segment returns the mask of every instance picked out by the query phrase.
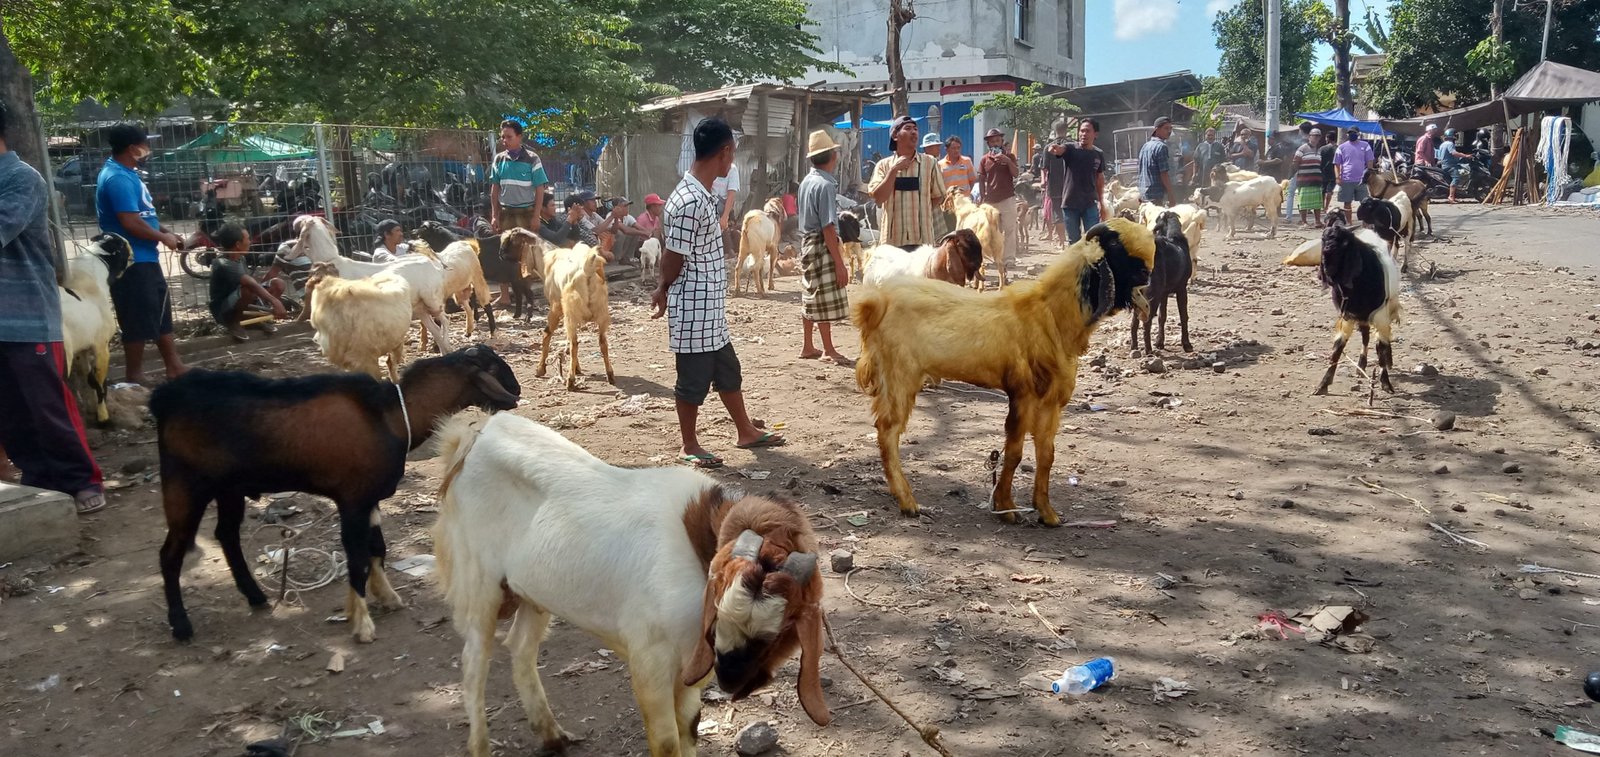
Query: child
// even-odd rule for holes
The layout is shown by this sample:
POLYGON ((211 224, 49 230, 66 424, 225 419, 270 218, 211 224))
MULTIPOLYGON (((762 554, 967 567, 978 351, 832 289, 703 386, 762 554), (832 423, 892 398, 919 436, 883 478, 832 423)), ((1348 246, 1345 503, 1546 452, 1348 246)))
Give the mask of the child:
MULTIPOLYGON (((268 307, 276 319, 287 319, 287 312, 280 299, 285 289, 282 278, 274 278, 265 287, 246 273, 242 260, 250 246, 249 234, 241 225, 229 223, 223 226, 212 237, 223 251, 223 255, 214 260, 211 268, 209 309, 214 319, 223 326, 235 341, 243 342, 249 339, 239 324, 252 304, 268 307)), ((277 330, 271 323, 263 323, 258 326, 269 335, 277 330)))

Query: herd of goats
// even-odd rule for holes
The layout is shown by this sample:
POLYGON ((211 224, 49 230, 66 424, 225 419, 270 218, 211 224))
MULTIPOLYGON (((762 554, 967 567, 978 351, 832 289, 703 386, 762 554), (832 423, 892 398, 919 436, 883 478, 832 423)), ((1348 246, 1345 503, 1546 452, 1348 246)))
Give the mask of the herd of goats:
MULTIPOLYGON (((513 617, 509 635, 517 688, 544 749, 560 749, 572 738, 553 719, 537 670, 539 645, 554 614, 593 634, 626 658, 652 755, 693 754, 701 690, 712 677, 736 700, 762 688, 799 649, 798 699, 819 725, 831 720, 818 672, 824 632, 816 537, 803 510, 794 504, 741 493, 690 467, 624 468, 609 465, 545 426, 513 414, 522 390, 511 367, 486 344, 451 350, 445 302, 459 302, 471 337, 476 303, 489 304, 488 281, 510 283, 516 315, 532 314, 532 282, 541 282, 549 311, 537 375, 543 377, 553 331, 564 324, 569 344, 566 386, 573 389, 579 373, 576 337, 585 323, 595 323, 608 381, 615 383, 607 343, 609 321, 605 261, 595 248, 555 248, 524 228, 477 240, 426 227, 416 253, 389 263, 365 263, 340 256, 328 221, 308 215, 298 220, 297 250, 314 261, 306 306, 319 349, 344 372, 275 380, 240 372, 194 370, 155 389, 148 404, 157 426, 167 536, 159 554, 171 630, 179 641, 193 637, 178 578, 211 501, 218 506, 217 538, 237 586, 255 609, 268 604, 240 544, 247 499, 278 491, 302 491, 335 501, 348 568, 347 618, 358 642, 375 639, 366 597, 392 608, 404 604, 383 573, 386 554, 378 507, 400 484, 408 452, 437 437, 445 472, 433 540, 444 594, 465 644, 462 663, 471 755, 489 755, 484 686, 497 618, 513 617), (400 368, 411 324, 419 319, 440 353, 400 368)), ((918 508, 897 449, 919 391, 930 381, 953 380, 1004 391, 1009 399, 1006 443, 992 508, 1008 522, 1031 510, 1047 527, 1061 524, 1048 493, 1057 430, 1090 338, 1102 321, 1130 309, 1149 349, 1152 316, 1159 311, 1155 347, 1163 347, 1167 301, 1177 300, 1183 349, 1189 352, 1187 293, 1210 204, 1230 227, 1260 206, 1275 227, 1284 191, 1271 177, 1223 174, 1189 206, 1145 206, 1116 186, 1108 200, 1118 214, 1063 250, 1036 279, 1006 282, 994 209, 952 199, 958 229, 936 244, 910 253, 891 246, 862 250, 860 220, 852 214, 841 223, 857 287, 850 310, 862 342, 856 380, 871 402, 884 474, 902 514, 916 516, 918 508), (1011 483, 1030 435, 1037 467, 1030 506, 1015 504, 1011 483), (1002 273, 999 291, 985 291, 984 258, 1002 273)), ((1388 391, 1401 271, 1417 218, 1426 218, 1426 194, 1377 177, 1356 226, 1336 209, 1321 234, 1283 262, 1316 266, 1337 310, 1335 347, 1317 392, 1326 392, 1353 330, 1362 332, 1364 370, 1369 332, 1376 329, 1379 378, 1388 391)), ((125 261, 81 253, 69 262, 73 307, 66 315, 69 351, 94 350, 104 420, 103 382, 110 307, 98 301, 125 261)), ((747 215, 735 269, 770 276, 777 251, 772 205, 747 215)), ((659 261, 659 244, 650 239, 641 251, 647 267, 659 261)))

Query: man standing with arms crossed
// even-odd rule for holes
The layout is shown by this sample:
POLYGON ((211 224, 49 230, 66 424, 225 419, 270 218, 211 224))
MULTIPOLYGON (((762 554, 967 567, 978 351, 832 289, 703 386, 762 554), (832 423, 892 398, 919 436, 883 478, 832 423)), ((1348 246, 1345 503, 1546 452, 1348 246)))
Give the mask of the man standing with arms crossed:
POLYGON ((677 378, 673 392, 682 441, 680 460, 700 468, 721 468, 723 460, 700 445, 696 429, 699 411, 709 391, 714 387, 733 421, 737 433, 736 446, 742 449, 782 446, 786 441, 780 434, 759 431, 749 419, 743 399, 741 366, 731 343, 726 322, 727 272, 719 210, 712 189, 716 179, 726 175, 734 160, 734 138, 730 126, 718 117, 702 120, 693 131, 694 162, 666 202, 664 231, 666 242, 661 261, 661 278, 652 295, 653 318, 668 317, 669 348, 675 357, 677 378))
POLYGON ((980 201, 993 207, 999 212, 1004 240, 1003 258, 997 264, 1000 285, 1005 287, 1007 280, 1005 266, 1019 256, 1019 245, 1018 213, 1015 190, 1016 179, 1021 172, 1016 157, 1005 150, 1005 134, 996 128, 992 128, 985 134, 986 152, 979 162, 979 181, 980 201))
POLYGON ((46 221, 47 188, 42 177, 7 148, 6 138, 7 114, 5 102, 0 101, 0 445, 21 470, 23 484, 73 495, 80 515, 105 508, 101 473, 88 446, 76 402, 63 378, 67 357, 64 352, 58 281, 62 278, 46 221))

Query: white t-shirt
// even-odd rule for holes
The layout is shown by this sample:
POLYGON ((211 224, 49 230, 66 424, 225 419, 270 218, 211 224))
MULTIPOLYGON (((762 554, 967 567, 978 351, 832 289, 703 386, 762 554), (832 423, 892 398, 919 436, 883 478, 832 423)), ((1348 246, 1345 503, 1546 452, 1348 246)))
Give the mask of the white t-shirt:
POLYGON ((725 200, 728 192, 738 192, 742 190, 739 171, 737 164, 732 164, 728 176, 714 180, 712 191, 713 197, 720 201, 725 200))
POLYGON ((400 256, 409 253, 409 243, 402 242, 398 244, 394 253, 390 253, 386 246, 380 244, 374 250, 372 254, 372 260, 379 263, 392 262, 400 256))

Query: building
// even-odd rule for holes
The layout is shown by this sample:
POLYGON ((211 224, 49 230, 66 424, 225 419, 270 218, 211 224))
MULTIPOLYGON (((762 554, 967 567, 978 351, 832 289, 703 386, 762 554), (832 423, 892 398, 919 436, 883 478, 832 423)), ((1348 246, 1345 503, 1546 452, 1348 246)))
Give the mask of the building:
MULTIPOLYGON (((1085 0, 947 0, 916 5, 917 18, 902 29, 903 61, 913 115, 920 119, 923 133, 935 131, 942 137, 962 136, 970 155, 976 147, 973 137, 999 124, 999 115, 986 113, 965 121, 975 104, 995 94, 1038 81, 1050 91, 1084 86, 1085 0)), ((819 57, 848 68, 853 75, 811 71, 800 80, 831 88, 849 89, 868 88, 887 89, 889 79, 885 60, 888 6, 883 0, 811 0, 809 13, 823 53, 819 57)), ((888 153, 886 129, 864 131, 864 151, 888 153)), ((874 121, 888 121, 893 115, 887 102, 866 107, 862 117, 874 121)))

